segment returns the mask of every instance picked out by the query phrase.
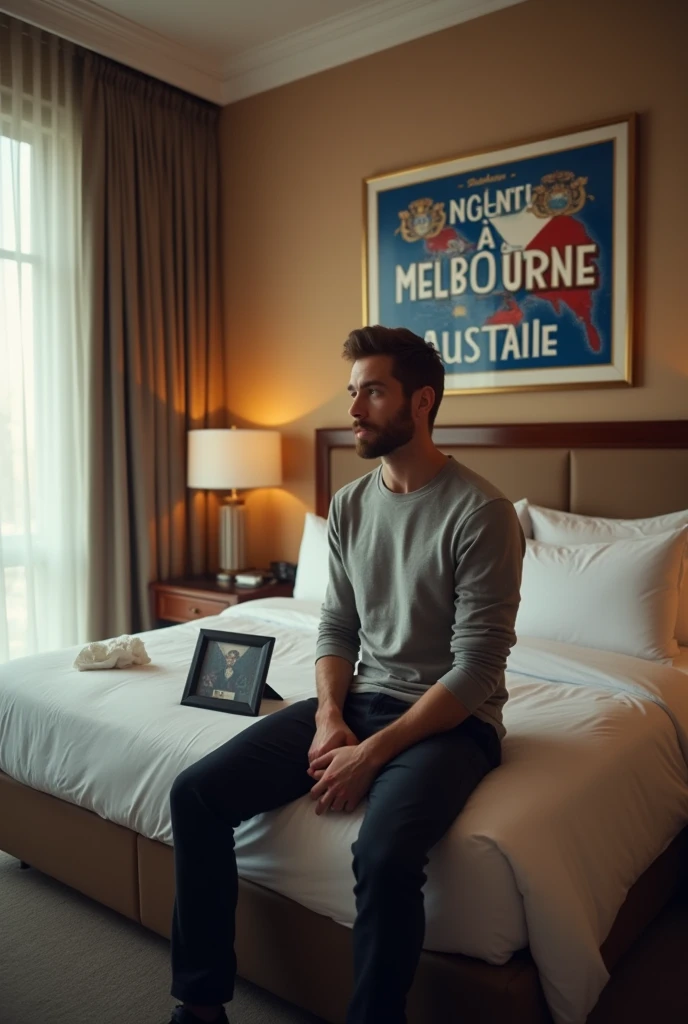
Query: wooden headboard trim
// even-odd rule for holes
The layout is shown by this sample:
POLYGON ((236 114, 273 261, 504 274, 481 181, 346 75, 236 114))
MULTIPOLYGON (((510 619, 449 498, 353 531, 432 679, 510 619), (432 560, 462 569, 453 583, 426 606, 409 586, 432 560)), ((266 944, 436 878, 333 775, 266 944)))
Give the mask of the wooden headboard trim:
MULTIPOLYGON (((688 420, 653 421, 553 423, 435 427, 432 440, 440 447, 563 448, 688 448, 688 420)), ((338 428, 316 429, 316 514, 327 517, 330 502, 331 476, 330 453, 333 448, 354 448, 353 430, 338 428)))

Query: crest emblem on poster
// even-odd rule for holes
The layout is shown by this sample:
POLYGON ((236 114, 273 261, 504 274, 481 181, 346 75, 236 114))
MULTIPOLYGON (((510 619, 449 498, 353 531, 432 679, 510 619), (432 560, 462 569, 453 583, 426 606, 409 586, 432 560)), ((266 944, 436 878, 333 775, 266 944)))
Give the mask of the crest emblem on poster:
POLYGON ((432 199, 423 198, 412 201, 407 210, 399 212, 400 226, 395 233, 400 233, 405 242, 414 242, 418 240, 432 238, 439 234, 446 224, 445 202, 434 203, 432 199))
POLYGON ((542 176, 541 183, 533 188, 531 209, 535 216, 542 218, 549 218, 555 216, 570 216, 582 210, 588 198, 585 187, 588 181, 587 177, 576 177, 572 171, 556 171, 542 176))

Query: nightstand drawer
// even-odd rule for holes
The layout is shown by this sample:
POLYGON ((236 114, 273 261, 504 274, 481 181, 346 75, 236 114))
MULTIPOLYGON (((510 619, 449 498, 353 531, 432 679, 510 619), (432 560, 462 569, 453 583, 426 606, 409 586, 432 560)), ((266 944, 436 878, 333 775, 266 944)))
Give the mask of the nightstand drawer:
POLYGON ((190 595, 176 594, 163 591, 159 591, 157 595, 157 618, 177 622, 185 622, 201 617, 216 615, 237 601, 230 596, 221 600, 214 600, 190 595))

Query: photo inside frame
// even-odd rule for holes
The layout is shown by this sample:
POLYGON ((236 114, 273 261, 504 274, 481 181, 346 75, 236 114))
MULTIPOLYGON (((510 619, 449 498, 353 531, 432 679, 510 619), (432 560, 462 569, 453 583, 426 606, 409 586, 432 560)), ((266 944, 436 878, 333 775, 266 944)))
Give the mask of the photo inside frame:
POLYGON ((197 692, 199 696, 249 703, 258 679, 262 650, 258 648, 231 642, 209 641, 201 669, 197 692))
POLYGON ((254 649, 246 645, 235 643, 230 643, 216 642, 224 656, 231 652, 235 652, 240 657, 248 651, 254 649))

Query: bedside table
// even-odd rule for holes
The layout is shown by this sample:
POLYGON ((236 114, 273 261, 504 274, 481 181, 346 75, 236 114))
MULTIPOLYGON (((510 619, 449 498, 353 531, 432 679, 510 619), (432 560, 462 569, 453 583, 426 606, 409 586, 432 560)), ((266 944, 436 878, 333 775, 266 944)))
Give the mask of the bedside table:
POLYGON ((165 622, 179 623, 218 614, 230 606, 265 597, 292 597, 294 584, 270 581, 256 587, 243 587, 217 581, 213 573, 154 582, 150 584, 151 604, 153 618, 156 623, 165 622))

